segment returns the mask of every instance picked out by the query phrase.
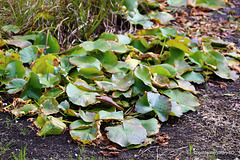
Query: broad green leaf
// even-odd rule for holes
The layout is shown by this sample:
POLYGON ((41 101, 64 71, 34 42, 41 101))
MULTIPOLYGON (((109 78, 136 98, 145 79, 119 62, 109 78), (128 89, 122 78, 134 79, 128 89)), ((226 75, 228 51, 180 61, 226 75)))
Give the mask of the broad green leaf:
POLYGON ((109 50, 110 50, 110 44, 106 41, 102 39, 98 39, 98 40, 93 42, 91 41, 87 41, 80 44, 80 47, 82 47, 87 51, 100 50, 101 52, 105 52, 109 50))
POLYGON ((134 75, 138 78, 143 81, 143 83, 152 88, 152 89, 155 93, 157 91, 156 88, 153 87, 151 81, 151 76, 150 72, 147 67, 145 67, 141 65, 137 67, 134 72, 134 75))
POLYGON ((180 49, 171 47, 169 50, 170 52, 170 56, 167 60, 166 62, 170 64, 173 64, 174 63, 174 59, 184 59, 185 55, 185 53, 181 50, 180 49))
POLYGON ((181 117, 183 115, 183 111, 180 105, 174 101, 171 101, 172 106, 170 115, 173 116, 181 117))
POLYGON ((191 67, 190 67, 186 61, 182 59, 175 59, 174 62, 175 68, 177 69, 177 73, 180 75, 181 75, 189 71, 192 71, 191 67))
POLYGON ((127 91, 131 85, 133 85, 135 81, 133 76, 131 71, 130 73, 129 71, 129 73, 123 76, 118 78, 111 82, 105 81, 95 81, 97 85, 105 91, 107 92, 110 91, 116 90, 123 91, 127 91))
POLYGON ((132 86, 131 88, 132 90, 132 96, 136 96, 140 94, 142 94, 142 96, 145 92, 146 91, 151 91, 151 88, 148 86, 144 84, 144 82, 135 76, 134 79, 135 77, 135 82, 132 86))
POLYGON ((152 28, 153 24, 153 22, 151 22, 149 17, 145 15, 140 14, 138 10, 134 12, 128 12, 128 16, 127 17, 128 21, 132 23, 133 24, 138 24, 142 25, 144 29, 151 28, 152 28))
POLYGON ((21 61, 19 60, 13 60, 15 61, 11 61, 7 66, 5 72, 6 78, 24 78, 25 74, 25 70, 23 65, 21 61))
POLYGON ((113 68, 118 64, 118 60, 116 55, 111 51, 103 52, 98 51, 94 53, 88 53, 92 56, 98 59, 101 63, 104 68, 108 70, 113 68))
POLYGON ((170 72, 165 68, 161 66, 153 66, 151 69, 151 73, 157 73, 159 75, 166 76, 170 78, 172 78, 172 76, 170 72))
POLYGON ((22 106, 24 107, 16 108, 11 111, 12 113, 13 114, 18 117, 21 117, 25 115, 31 115, 35 114, 38 110, 38 107, 36 105, 32 104, 25 104, 27 105, 22 106))
POLYGON ((18 40, 25 40, 26 41, 27 40, 31 40, 35 41, 37 36, 36 34, 29 34, 27 35, 22 36, 22 35, 13 36, 13 39, 18 40))
POLYGON ((66 92, 68 96, 70 101, 75 104, 78 105, 85 107, 91 104, 92 104, 96 103, 97 99, 96 98, 97 94, 98 96, 99 94, 95 92, 89 92, 85 91, 70 83, 69 83, 66 88, 66 92))
POLYGON ((143 35, 157 36, 160 32, 161 34, 160 28, 150 28, 148 29, 143 29, 138 31, 137 34, 138 35, 145 36, 143 35))
POLYGON ((61 56, 60 58, 60 62, 62 71, 65 71, 66 72, 64 76, 68 74, 69 71, 73 68, 75 67, 69 62, 69 57, 67 56, 61 56))
POLYGON ((92 126, 86 128, 85 126, 81 129, 82 128, 78 129, 74 129, 70 130, 70 134, 73 139, 74 140, 78 141, 84 144, 91 144, 94 139, 95 141, 96 137, 97 139, 98 129, 96 125, 92 125, 92 126))
POLYGON ((128 64, 130 69, 133 70, 138 66, 138 63, 139 65, 141 61, 136 59, 129 59, 124 61, 128 64))
POLYGON ((180 88, 186 91, 188 91, 195 94, 197 93, 195 88, 189 81, 183 80, 177 80, 178 86, 180 88))
POLYGON ((48 98, 44 100, 42 104, 42 113, 44 113, 46 115, 54 114, 59 112, 59 110, 58 105, 59 105, 56 99, 54 98, 48 98))
POLYGON ((175 40, 169 40, 168 39, 167 44, 169 47, 174 47, 179 49, 185 52, 185 53, 189 53, 189 49, 183 42, 175 40))
POLYGON ((92 112, 86 112, 88 111, 85 112, 79 109, 78 113, 79 111, 78 115, 79 113, 79 115, 82 119, 83 120, 86 122, 93 122, 96 115, 96 113, 92 112))
POLYGON ((185 113, 189 111, 190 110, 195 111, 197 107, 198 106, 200 105, 198 100, 197 97, 196 97, 192 94, 191 93, 186 91, 182 91, 178 89, 173 89, 175 90, 167 90, 162 92, 173 100, 177 102, 181 107, 183 111, 183 113, 185 113))
POLYGON ((55 62, 59 61, 58 60, 54 55, 50 54, 46 55, 45 55, 37 59, 34 64, 32 68, 32 72, 44 74, 52 73, 53 75, 55 62))
POLYGON ((160 124, 159 123, 157 119, 155 118, 150 118, 152 119, 144 120, 140 120, 141 123, 144 128, 146 129, 147 133, 148 136, 157 135, 155 134, 159 133, 160 124))
POLYGON ((37 36, 36 40, 34 41, 34 45, 46 45, 45 48, 47 48, 44 52, 46 53, 44 54, 59 53, 60 49, 60 47, 56 38, 49 33, 47 34, 43 33, 45 32, 40 32, 37 36))
POLYGON ((168 70, 171 75, 171 77, 169 78, 171 78, 175 77, 177 72, 176 68, 169 64, 160 64, 159 66, 163 67, 168 70))
POLYGON ((37 118, 35 122, 34 120, 34 125, 38 128, 42 128, 44 125, 48 120, 48 116, 47 116, 44 114, 40 114, 40 116, 39 114, 37 118))
POLYGON ((74 85, 83 90, 88 91, 96 91, 96 88, 88 84, 88 83, 81 79, 77 79, 74 83, 74 85))
POLYGON ((36 73, 32 72, 30 73, 30 77, 26 84, 25 84, 23 93, 19 96, 23 99, 26 100, 32 98, 36 100, 38 100, 41 96, 42 94, 41 89, 41 85, 39 81, 39 77, 36 73))
POLYGON ((12 32, 16 34, 20 31, 20 27, 15 25, 5 25, 1 27, 2 30, 6 32, 12 32))
POLYGON ((171 104, 168 98, 164 96, 157 93, 147 92, 145 95, 138 100, 135 106, 137 112, 142 113, 147 113, 151 111, 154 111, 157 115, 158 117, 162 122, 167 121, 169 115, 171 111, 171 104))
POLYGON ((94 68, 83 68, 79 70, 79 74, 84 77, 88 79, 97 80, 101 80, 105 77, 104 76, 103 72, 98 70, 94 68))
POLYGON ((228 67, 228 65, 224 64, 225 63, 219 61, 217 67, 218 69, 215 71, 214 72, 215 74, 222 78, 226 79, 230 79, 234 80, 234 81, 238 79, 239 77, 236 73, 235 71, 231 71, 228 67))
POLYGON ((156 21, 161 24, 165 25, 170 22, 170 21, 175 19, 171 14, 164 12, 155 12, 153 11, 148 14, 148 15, 151 19, 156 21))
POLYGON ((59 78, 57 76, 50 73, 49 74, 45 74, 41 77, 40 78, 40 82, 43 86, 43 88, 46 88, 53 87, 59 83, 59 78))
POLYGON ((91 127, 92 127, 93 123, 91 122, 86 122, 82 120, 75 120, 77 121, 73 121, 70 125, 69 127, 71 131, 72 130, 78 130, 85 129, 91 127))
POLYGON ((186 6, 188 2, 188 0, 167 0, 167 3, 171 6, 176 6, 177 7, 182 6, 186 6))
POLYGON ((111 112, 104 111, 100 111, 95 118, 96 120, 100 119, 101 120, 106 120, 104 121, 112 120, 123 121, 124 117, 123 119, 123 111, 111 112))
POLYGON ((123 3, 127 9, 128 11, 132 11, 136 12, 138 7, 138 1, 136 0, 124 0, 124 3, 123 3))
POLYGON ((140 121, 137 119, 131 119, 129 120, 124 120, 122 125, 118 125, 113 127, 106 127, 106 129, 108 132, 107 137, 113 142, 118 144, 123 147, 126 147, 130 145, 135 145, 140 144, 145 141, 147 137, 147 133, 146 129, 142 126, 140 121))
POLYGON ((196 5, 198 5, 206 7, 213 9, 225 8, 226 4, 226 1, 224 0, 196 0, 196 5))
POLYGON ((198 73, 191 71, 192 72, 187 72, 180 76, 183 78, 188 81, 198 83, 203 83, 204 81, 204 77, 199 73, 198 73))
POLYGON ((123 35, 119 34, 118 36, 117 34, 119 41, 117 41, 121 44, 130 44, 131 40, 132 39, 127 36, 128 35, 123 35))
POLYGON ((17 92, 21 91, 26 83, 27 82, 23 79, 15 79, 11 80, 11 81, 6 87, 7 90, 8 88, 8 93, 13 94, 17 93, 17 92))
MULTIPOLYGON (((47 120, 43 126, 42 126, 41 130, 38 134, 38 136, 56 135, 59 135, 63 133, 63 130, 64 132, 67 128, 65 124, 60 120, 54 117, 50 116, 47 119, 47 120)), ((38 120, 39 119, 35 120, 38 121, 38 120)))
POLYGON ((201 68, 204 64, 204 52, 196 51, 198 52, 195 52, 189 56, 189 58, 192 62, 198 64, 201 68))
POLYGON ((82 56, 80 57, 73 57, 69 59, 70 63, 78 67, 78 71, 79 70, 83 68, 92 68, 96 69, 100 71, 101 69, 101 64, 97 58, 90 56, 82 56))
POLYGON ((210 51, 209 53, 214 56, 214 58, 223 63, 228 64, 228 62, 224 55, 218 52, 214 51, 210 51))
POLYGON ((145 38, 141 37, 137 38, 135 38, 135 39, 131 41, 130 45, 144 53, 145 52, 151 47, 149 45, 145 38))
POLYGON ((153 78, 151 79, 152 81, 152 83, 155 87, 160 88, 167 88, 168 87, 169 79, 169 78, 165 76, 159 75, 155 73, 154 75, 153 73, 153 78))
POLYGON ((118 53, 124 53, 128 50, 125 44, 117 43, 119 42, 109 41, 111 47, 110 50, 118 53))
POLYGON ((82 46, 81 48, 78 44, 78 46, 75 46, 71 48, 60 53, 62 55, 71 57, 76 56, 86 56, 86 51, 82 46))
POLYGON ((52 98, 57 98, 58 97, 65 92, 63 88, 61 86, 57 86, 52 88, 47 88, 44 93, 42 97, 40 98, 45 97, 43 98, 47 97, 52 98))
POLYGON ((37 59, 38 48, 34 46, 30 46, 28 47, 27 47, 23 49, 19 52, 20 57, 21 55, 21 60, 23 63, 27 63, 30 64, 37 59))
POLYGON ((70 109, 70 106, 67 100, 66 100, 62 102, 58 105, 58 108, 64 111, 64 113, 68 115, 68 116, 79 117, 79 114, 75 111, 72 109, 70 109))
POLYGON ((99 37, 99 39, 104 39, 108 41, 118 41, 118 36, 114 34, 110 33, 102 33, 99 37))

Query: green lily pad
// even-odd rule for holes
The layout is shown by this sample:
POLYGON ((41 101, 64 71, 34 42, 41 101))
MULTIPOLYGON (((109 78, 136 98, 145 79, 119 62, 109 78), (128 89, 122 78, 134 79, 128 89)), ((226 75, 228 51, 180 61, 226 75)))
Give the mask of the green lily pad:
POLYGON ((12 32, 16 34, 20 31, 20 27, 15 25, 5 25, 1 27, 2 30, 6 32, 12 32))
POLYGON ((174 6, 178 7, 182 6, 186 6, 188 2, 188 0, 167 0, 167 2, 170 6, 174 6))
POLYGON ((44 113, 46 115, 54 114, 59 112, 59 110, 58 105, 59 105, 56 99, 54 98, 45 98, 47 99, 43 100, 42 107, 42 113, 44 113))
POLYGON ((96 69, 100 71, 101 69, 101 64, 97 58, 90 56, 82 56, 80 57, 73 57, 69 59, 70 63, 78 67, 78 71, 79 70, 83 68, 92 68, 96 69))
POLYGON ((91 125, 88 123, 81 121, 76 121, 78 122, 73 122, 70 126, 71 130, 70 128, 70 134, 73 139, 74 140, 80 142, 84 144, 91 144, 93 140, 95 140, 97 137, 98 132, 98 128, 97 128, 96 124, 91 125), (88 124, 88 126, 86 125, 88 124), (80 127, 77 127, 78 126, 80 127))
POLYGON ((179 49, 185 52, 185 53, 189 53, 189 49, 183 42, 175 40, 169 40, 168 39, 167 44, 169 47, 174 47, 179 49))
POLYGON ((84 77, 88 79, 97 80, 101 80, 105 77, 104 76, 103 72, 98 70, 94 68, 83 68, 79 70, 79 74, 84 77))
POLYGON ((93 104, 97 102, 96 96, 99 95, 98 93, 94 92, 89 92, 85 91, 70 83, 69 83, 66 88, 66 92, 68 96, 70 101, 75 104, 78 105, 85 107, 91 104, 93 104))
POLYGON ((111 47, 110 50, 118 53, 124 53, 128 50, 125 44, 117 43, 119 42, 109 41, 111 47))
POLYGON ((155 118, 150 118, 152 119, 144 120, 140 120, 141 123, 144 128, 146 129, 148 137, 149 136, 151 136, 156 134, 159 133, 160 125, 157 119, 155 118))
POLYGON ((194 111, 196 111, 197 106, 199 106, 200 105, 198 100, 197 97, 196 97, 192 94, 191 93, 186 91, 182 91, 178 89, 173 89, 175 90, 167 90, 162 92, 169 97, 180 105, 183 111, 183 113, 185 113, 191 110, 194 111))
POLYGON ((170 21, 175 19, 174 16, 173 16, 170 14, 166 12, 155 12, 153 11, 149 13, 148 16, 152 19, 160 23, 161 24, 165 25, 170 22, 170 21))
POLYGON ((168 98, 164 96, 157 93, 147 92, 145 95, 138 100, 135 106, 137 112, 142 113, 147 113, 151 111, 154 111, 157 115, 158 117, 162 122, 167 121, 169 115, 171 111, 171 104, 168 98))
POLYGON ((43 88, 46 88, 53 87, 59 83, 59 78, 57 76, 50 73, 49 74, 45 74, 41 77, 40 78, 40 82, 43 86, 43 88))
POLYGON ((109 51, 111 47, 110 48, 110 44, 106 41, 102 39, 98 39, 98 40, 93 42, 91 41, 87 41, 80 44, 80 47, 82 47, 87 51, 99 50, 103 52, 109 51))
POLYGON ((191 67, 190 67, 186 61, 182 59, 175 59, 174 62, 175 68, 177 69, 177 73, 180 75, 181 75, 189 71, 192 71, 191 67))
POLYGON ((224 8, 226 7, 226 3, 225 0, 196 0, 196 5, 198 5, 206 7, 213 9, 217 9, 224 8))
POLYGON ((40 32, 37 36, 36 40, 34 41, 34 45, 46 45, 45 48, 49 48, 44 51, 46 53, 44 54, 59 53, 60 49, 60 45, 58 43, 57 39, 49 33, 47 34, 43 33, 45 32, 40 32))
POLYGON ((203 76, 199 73, 198 73, 191 71, 192 72, 187 72, 180 76, 183 78, 188 81, 197 83, 200 84, 198 83, 203 83, 205 81, 203 76))
POLYGON ((19 60, 15 60, 10 62, 9 62, 6 68, 5 72, 6 78, 24 78, 25 74, 25 70, 23 65, 21 61, 19 60))
POLYGON ((8 88, 8 93, 13 94, 17 93, 17 92, 21 91, 26 83, 27 82, 23 79, 14 79, 10 81, 10 82, 6 87, 7 90, 8 88))
POLYGON ((102 33, 99 37, 100 39, 104 39, 108 41, 118 41, 118 36, 114 34, 110 33, 102 33))
POLYGON ((183 115, 183 111, 180 105, 176 102, 172 100, 171 102, 172 106, 172 107, 170 115, 173 116, 181 117, 183 115))
POLYGON ((27 47, 23 49, 19 52, 20 57, 21 55, 21 60, 23 63, 27 63, 30 64, 37 59, 38 48, 34 46, 30 46, 28 47, 27 47))
POLYGON ((95 118, 96 120, 100 119, 101 120, 106 120, 104 121, 112 120, 123 121, 124 117, 123 119, 123 111, 111 112, 104 111, 100 111, 95 118))
POLYGON ((129 120, 124 120, 122 125, 119 125, 111 127, 106 127, 106 129, 108 132, 107 137, 113 142, 118 144, 123 147, 126 147, 130 145, 135 145, 140 144, 145 141, 147 137, 147 133, 146 129, 142 126, 140 121, 137 119, 131 119, 129 120))
POLYGON ((123 35, 119 34, 118 36, 117 34, 119 41, 117 41, 121 44, 130 44, 131 42, 131 37, 130 39, 127 35, 123 35))
POLYGON ((40 133, 39 131, 38 136, 42 136, 55 135, 59 135, 61 134, 67 129, 66 124, 65 124, 60 120, 56 118, 51 116, 48 117, 45 115, 46 116, 42 116, 45 114, 41 114, 43 115, 38 116, 37 120, 33 123, 38 127, 41 128, 40 133))
POLYGON ((151 76, 150 72, 147 67, 145 67, 141 65, 139 66, 135 69, 134 73, 136 77, 143 81, 144 84, 150 87, 151 87, 151 89, 155 92, 157 91, 156 88, 154 88, 151 82, 151 76))
POLYGON ((115 80, 111 82, 105 81, 95 81, 97 85, 105 91, 107 92, 110 91, 116 90, 123 91, 127 91, 131 85, 133 85, 135 81, 133 76, 131 72, 128 72, 130 73, 123 75, 125 76, 120 77, 115 80))
POLYGON ((25 115, 31 115, 35 114, 38 110, 38 107, 36 105, 32 104, 27 104, 22 107, 20 108, 17 108, 11 111, 13 115, 18 116, 16 117, 21 117, 25 115))
POLYGON ((77 111, 80 113, 78 113, 79 115, 82 119, 83 120, 86 122, 93 122, 96 115, 96 113, 92 112, 86 112, 88 111, 85 112, 81 110, 77 111))
POLYGON ((26 84, 25 84, 23 93, 20 95, 20 99, 21 98, 25 100, 32 98, 36 100, 38 100, 41 96, 42 95, 41 86, 39 79, 39 77, 36 73, 32 72, 30 73, 30 77, 26 84))

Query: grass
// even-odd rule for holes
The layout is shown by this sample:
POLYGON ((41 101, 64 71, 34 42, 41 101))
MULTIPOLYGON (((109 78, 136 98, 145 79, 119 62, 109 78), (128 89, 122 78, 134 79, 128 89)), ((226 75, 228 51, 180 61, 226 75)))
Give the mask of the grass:
POLYGON ((6 153, 10 148, 12 144, 12 141, 8 142, 4 147, 2 143, 0 143, 0 155, 2 155, 6 153))
POLYGON ((27 160, 26 155, 27 143, 24 148, 21 148, 18 154, 15 154, 15 153, 10 156, 9 159, 20 160, 27 160))
MULTIPOLYGON (((16 26, 15 33, 25 34, 32 31, 37 32, 47 30, 57 38, 59 43, 66 47, 71 46, 84 40, 88 40, 92 36, 99 34, 106 31, 114 32, 117 27, 117 19, 120 15, 119 6, 124 1, 122 0, 119 4, 117 0, 67 0, 63 1, 59 0, 0 0, 0 26, 8 25, 11 24, 12 29, 16 26)), ((2 35, 5 36, 13 36, 12 32, 9 32, 8 35, 2 35)))

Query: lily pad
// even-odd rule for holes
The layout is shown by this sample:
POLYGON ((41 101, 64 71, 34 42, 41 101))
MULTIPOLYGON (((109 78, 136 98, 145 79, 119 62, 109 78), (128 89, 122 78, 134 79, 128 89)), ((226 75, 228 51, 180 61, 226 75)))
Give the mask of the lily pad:
POLYGON ((97 102, 96 96, 99 95, 97 92, 88 92, 83 90, 79 88, 73 84, 69 83, 66 88, 66 92, 68 96, 70 101, 75 104, 78 105, 85 107, 91 104, 93 104, 97 102))
POLYGON ((137 119, 131 119, 129 120, 124 120, 122 125, 119 125, 111 127, 106 127, 106 129, 108 132, 107 137, 113 142, 118 144, 123 147, 126 147, 130 145, 135 145, 140 144, 145 141, 147 137, 147 133, 146 129, 142 126, 140 121, 137 119))
POLYGON ((17 92, 21 91, 26 83, 27 82, 23 79, 15 79, 11 80, 11 81, 6 87, 7 90, 8 88, 8 93, 13 94, 17 93, 17 92))
POLYGON ((171 104, 168 98, 164 96, 157 93, 148 92, 142 96, 137 102, 135 106, 137 112, 142 113, 147 113, 151 111, 154 111, 157 115, 158 117, 162 122, 167 121, 169 115, 171 111, 171 104))
POLYGON ((21 117, 25 115, 31 115, 35 114, 38 110, 38 107, 36 105, 32 104, 27 104, 22 107, 20 108, 17 108, 11 111, 12 113, 13 114, 18 117, 21 117))

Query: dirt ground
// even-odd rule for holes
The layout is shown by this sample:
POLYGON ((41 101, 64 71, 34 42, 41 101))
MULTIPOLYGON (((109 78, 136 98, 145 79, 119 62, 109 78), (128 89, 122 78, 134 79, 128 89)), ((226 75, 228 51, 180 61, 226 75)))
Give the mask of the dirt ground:
MULTIPOLYGON (((36 136, 36 131, 31 129, 32 122, 27 121, 28 117, 17 119, 6 113, 0 112, 0 159, 5 160, 10 159, 14 159, 13 155, 19 156, 19 152, 26 146, 26 157, 29 159, 37 159, 41 160, 54 159, 58 160, 75 159, 113 159, 120 160, 137 159, 141 160, 145 159, 149 160, 153 160, 157 159, 162 160, 184 160, 188 159, 199 160, 209 160, 213 159, 230 160, 238 160, 240 157, 240 79, 235 82, 223 80, 213 76, 205 83, 197 87, 200 92, 199 97, 201 104, 196 112, 190 112, 184 115, 180 118, 173 117, 167 122, 162 124, 160 131, 170 136, 169 144, 163 146, 157 145, 151 145, 139 149, 123 151, 116 157, 103 157, 98 154, 101 149, 94 147, 80 147, 72 141, 68 131, 60 136, 49 136, 44 138, 36 136)), ((225 34, 221 33, 222 38, 235 43, 240 46, 240 34, 238 30, 225 34)), ((223 21, 213 23, 216 24, 225 23, 224 15, 216 13, 211 18, 223 17, 223 21)), ((5 103, 9 103, 6 94, 0 93, 1 97, 6 99, 5 103)), ((221 11, 228 14, 229 8, 221 11)), ((237 7, 235 17, 240 11, 237 7)), ((240 2, 234 1, 239 8, 240 2)))

